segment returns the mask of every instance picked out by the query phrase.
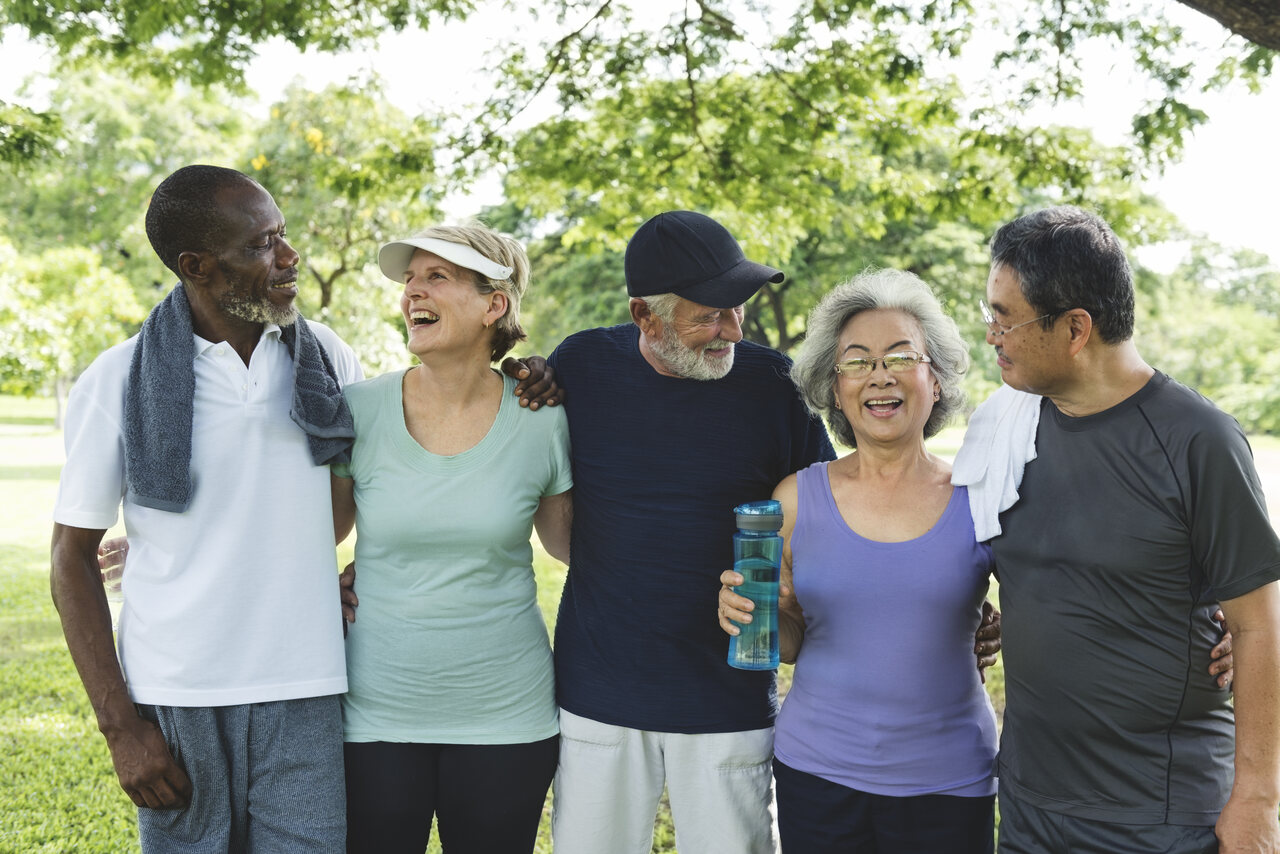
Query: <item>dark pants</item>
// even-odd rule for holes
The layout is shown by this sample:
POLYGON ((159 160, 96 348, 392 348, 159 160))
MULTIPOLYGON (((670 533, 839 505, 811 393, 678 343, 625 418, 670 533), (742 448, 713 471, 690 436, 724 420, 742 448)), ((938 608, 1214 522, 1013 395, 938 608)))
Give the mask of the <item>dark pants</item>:
POLYGON ((898 797, 868 794, 789 767, 774 758, 774 768, 779 828, 783 854, 992 854, 994 847, 994 796, 968 797, 937 795, 898 797))
POLYGON ((1014 796, 1005 785, 1000 790, 1001 819, 999 849, 1002 854, 1158 854, 1217 854, 1218 844, 1213 826, 1192 826, 1161 824, 1131 825, 1083 819, 1041 809, 1014 796))
POLYGON ((348 802, 348 853, 423 854, 428 844, 433 814, 437 819, 441 845, 446 854, 529 854, 533 849, 544 803, 558 761, 559 735, 542 741, 522 744, 474 745, 392 743, 348 743, 344 745, 348 802))

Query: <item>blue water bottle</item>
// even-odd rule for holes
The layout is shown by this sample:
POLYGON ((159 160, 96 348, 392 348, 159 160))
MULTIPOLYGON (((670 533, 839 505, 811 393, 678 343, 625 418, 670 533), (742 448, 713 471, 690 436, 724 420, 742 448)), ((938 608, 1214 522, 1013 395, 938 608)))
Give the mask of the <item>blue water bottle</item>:
POLYGON ((781 504, 775 500, 745 503, 734 508, 738 530, 734 535, 734 569, 744 577, 744 583, 735 589, 737 593, 751 599, 755 605, 750 624, 738 624, 741 632, 729 640, 728 664, 736 668, 750 670, 774 670, 780 665, 777 611, 780 575, 780 563, 783 541, 778 534, 783 522, 781 504))

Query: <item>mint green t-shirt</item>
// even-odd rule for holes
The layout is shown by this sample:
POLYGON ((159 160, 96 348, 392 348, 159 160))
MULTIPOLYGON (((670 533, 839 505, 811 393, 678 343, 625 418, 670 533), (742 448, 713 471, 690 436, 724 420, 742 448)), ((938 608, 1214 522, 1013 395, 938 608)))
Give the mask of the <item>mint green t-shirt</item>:
POLYGON ((349 690, 343 701, 344 740, 468 744, 525 743, 549 738, 558 732, 550 644, 537 603, 530 540, 533 518, 542 497, 566 492, 572 486, 567 421, 561 408, 522 409, 513 395, 514 380, 504 377, 504 393, 497 417, 487 435, 473 448, 453 456, 434 455, 416 443, 405 426, 402 404, 402 371, 348 386, 344 392, 354 417, 356 436, 350 464, 332 466, 335 474, 354 479, 358 613, 346 642, 349 690))

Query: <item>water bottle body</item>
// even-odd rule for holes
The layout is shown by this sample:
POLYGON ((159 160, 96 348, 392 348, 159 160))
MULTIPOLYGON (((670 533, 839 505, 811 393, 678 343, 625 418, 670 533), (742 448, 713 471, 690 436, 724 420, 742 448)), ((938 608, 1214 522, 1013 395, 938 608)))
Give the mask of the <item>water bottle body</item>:
POLYGON ((738 625, 741 630, 740 635, 730 637, 728 662, 732 667, 748 670, 774 670, 780 665, 777 608, 779 588, 782 539, 776 532, 738 531, 734 536, 734 569, 744 577, 744 583, 736 589, 737 593, 752 600, 755 605, 752 622, 738 625))

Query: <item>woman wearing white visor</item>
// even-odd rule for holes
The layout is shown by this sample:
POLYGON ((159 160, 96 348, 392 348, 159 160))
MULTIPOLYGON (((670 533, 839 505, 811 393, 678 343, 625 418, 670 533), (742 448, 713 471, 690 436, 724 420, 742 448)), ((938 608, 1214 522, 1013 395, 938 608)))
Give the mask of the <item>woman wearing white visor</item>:
POLYGON ((476 224, 433 228, 381 247, 378 260, 385 275, 404 284, 400 302, 411 352, 421 363, 345 389, 357 432, 350 465, 334 466, 334 491, 340 538, 356 524, 359 613, 347 640, 349 692, 343 699, 349 851, 423 852, 434 815, 446 854, 530 852, 559 752, 551 650, 536 599, 530 536, 533 526, 549 553, 567 563, 571 509, 568 429, 562 409, 522 409, 511 393, 516 383, 492 368, 523 337, 518 308, 529 279, 529 261, 518 241, 476 224))

